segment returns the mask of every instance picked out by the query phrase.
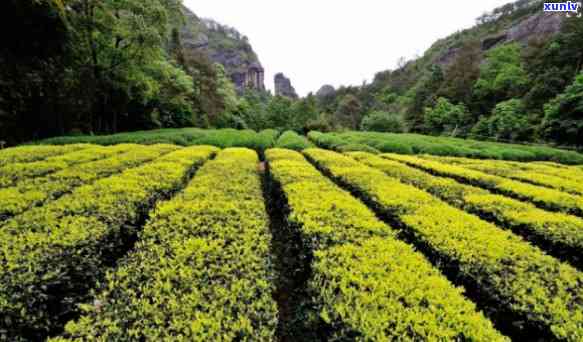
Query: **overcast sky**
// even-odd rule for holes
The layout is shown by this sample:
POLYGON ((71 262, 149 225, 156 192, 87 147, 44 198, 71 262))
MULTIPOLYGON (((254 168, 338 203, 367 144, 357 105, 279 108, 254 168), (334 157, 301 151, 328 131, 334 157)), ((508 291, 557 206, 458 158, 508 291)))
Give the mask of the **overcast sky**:
POLYGON ((371 81, 375 73, 387 69, 394 69, 400 57, 410 58, 420 55, 438 39, 443 38, 461 29, 473 26, 478 16, 511 0, 481 0, 477 1, 459 0, 422 1, 356 0, 295 0, 291 1, 271 0, 184 0, 184 4, 200 17, 211 18, 221 23, 234 27, 249 38, 266 71, 266 86, 273 90, 273 75, 279 71, 291 78, 292 83, 302 97, 311 91, 316 92, 323 84, 340 85, 358 85, 366 80, 371 81))

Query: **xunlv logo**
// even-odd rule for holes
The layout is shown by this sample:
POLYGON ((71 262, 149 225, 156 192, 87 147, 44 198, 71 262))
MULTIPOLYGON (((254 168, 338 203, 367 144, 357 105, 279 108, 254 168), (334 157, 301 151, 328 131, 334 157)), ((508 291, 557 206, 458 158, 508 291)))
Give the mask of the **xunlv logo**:
POLYGON ((581 8, 581 2, 575 2, 567 1, 569 2, 561 3, 544 3, 544 12, 564 12, 568 14, 569 15, 570 13, 577 14, 580 18, 581 14, 580 10, 581 8))

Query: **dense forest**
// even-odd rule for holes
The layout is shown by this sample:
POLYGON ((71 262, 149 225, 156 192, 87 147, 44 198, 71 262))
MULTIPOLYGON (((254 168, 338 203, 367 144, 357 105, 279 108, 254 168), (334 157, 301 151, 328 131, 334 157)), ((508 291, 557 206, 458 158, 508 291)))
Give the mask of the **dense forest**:
POLYGON ((546 143, 582 147, 583 136, 583 18, 565 18, 557 34, 533 36, 527 43, 511 42, 484 47, 485 38, 500 29, 541 12, 539 1, 523 0, 500 8, 479 18, 475 27, 459 32, 436 43, 423 56, 408 61, 404 58, 395 70, 379 72, 371 83, 321 91, 298 100, 273 95, 269 92, 251 89, 242 92, 237 90, 221 64, 215 63, 203 52, 183 47, 180 30, 184 22, 180 0, 7 0, 0 5, 0 23, 4 37, 0 51, 0 139, 10 144, 61 135, 102 134, 169 127, 236 128, 294 130, 298 132, 352 130, 407 132, 501 141, 546 143), (436 63, 436 56, 449 50, 456 51, 449 63, 436 63))
POLYGON ((226 127, 241 128, 284 127, 303 128, 302 116, 315 114, 305 109, 305 103, 295 103, 285 98, 273 98, 268 92, 251 91, 239 95, 221 64, 211 62, 207 54, 182 47, 180 31, 184 21, 180 0, 21 0, 8 0, 0 4, 0 24, 5 37, 0 49, 0 139, 10 144, 59 135, 102 134, 166 127, 226 127))

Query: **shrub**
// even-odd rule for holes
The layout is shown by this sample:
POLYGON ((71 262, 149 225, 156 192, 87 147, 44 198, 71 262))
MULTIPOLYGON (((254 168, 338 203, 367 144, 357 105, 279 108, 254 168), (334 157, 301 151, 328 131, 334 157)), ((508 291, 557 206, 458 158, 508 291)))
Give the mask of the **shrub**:
POLYGON ((88 148, 92 146, 80 144, 73 144, 75 145, 63 146, 23 146, 0 150, 0 165, 7 165, 13 163, 24 163, 37 161, 45 159, 49 157, 55 156, 88 148))
MULTIPOLYGON (((501 227, 507 227, 518 233, 539 246, 564 260, 568 260, 579 266, 583 261, 580 257, 583 253, 583 219, 560 213, 554 213, 542 210, 529 203, 516 200, 492 193, 486 190, 457 182, 451 178, 437 177, 399 162, 363 153, 352 153, 348 155, 393 177, 426 191, 450 204, 477 214, 496 223, 501 227)), ((483 170, 495 170, 501 173, 505 169, 500 162, 492 161, 479 161, 468 159, 456 159, 452 162, 461 163, 467 168, 483 170)), ((508 167, 508 175, 522 175, 516 172, 519 165, 508 167)), ((537 179, 536 174, 524 171, 524 178, 537 179)), ((540 177, 548 182, 549 176, 540 177)), ((438 160, 449 160, 444 157, 438 160)), ((568 184, 564 179, 561 183, 568 184)))
POLYGON ((264 205, 261 180, 257 171, 258 156, 255 152, 245 149, 228 149, 219 153, 216 159, 203 166, 182 193, 173 199, 159 205, 144 228, 134 252, 115 270, 109 272, 108 280, 97 299, 103 306, 99 309, 94 306, 85 306, 85 313, 82 318, 67 325, 65 337, 57 341, 98 339, 103 340, 174 340, 181 335, 183 339, 204 341, 231 340, 273 341, 277 325, 277 307, 273 298, 272 269, 270 257, 270 236, 268 216, 264 205))
POLYGON ((481 172, 454 165, 450 165, 436 161, 417 158, 413 156, 391 155, 390 157, 395 160, 402 161, 410 165, 441 176, 449 177, 496 192, 501 193, 519 200, 529 201, 544 209, 583 216, 583 197, 562 192, 557 190, 516 181, 502 177, 488 174, 481 172))
POLYGON ((276 147, 283 148, 300 151, 307 148, 314 147, 314 145, 305 137, 300 135, 295 132, 291 131, 285 131, 280 137, 275 145, 276 147))
POLYGON ((21 213, 34 206, 42 205, 71 191, 77 187, 139 165, 152 160, 164 154, 174 151, 179 148, 173 145, 157 145, 149 146, 123 145, 116 148, 127 148, 127 152, 104 159, 77 165, 43 177, 26 179, 11 187, 0 189, 0 222, 7 218, 21 213))
POLYGON ((404 126, 403 119, 400 115, 396 114, 392 114, 385 112, 377 111, 369 114, 362 120, 361 127, 362 130, 366 131, 387 132, 400 133, 404 131, 404 126))
MULTIPOLYGON (((412 340, 450 340, 462 335, 469 339, 489 341, 494 340, 505 340, 462 294, 441 275, 424 257, 409 246, 396 238, 397 231, 381 222, 366 206, 324 176, 296 152, 276 149, 267 151, 266 156, 269 162, 272 182, 282 191, 286 202, 281 204, 290 209, 287 219, 292 229, 298 228, 306 254, 313 254, 312 269, 313 276, 308 283, 310 298, 314 298, 317 312, 332 340, 350 340, 357 336, 363 340, 388 340, 408 338, 412 340)), ((310 316, 299 313, 293 319, 307 320, 310 316)))
MULTIPOLYGON (((580 323, 583 316, 583 306, 575 304, 583 301, 582 283, 583 275, 575 269, 549 256, 520 238, 478 218, 446 204, 428 193, 389 177, 381 171, 368 167, 349 157, 325 150, 309 149, 303 152, 337 181, 359 193, 360 197, 384 215, 399 223, 417 245, 424 246, 436 258, 435 262, 455 271, 460 277, 481 290, 492 302, 487 309, 499 310, 505 322, 515 322, 524 326, 524 321, 559 340, 579 340, 583 333, 583 327, 580 323)), ((396 160, 412 160, 416 157, 395 155, 396 160)), ((530 331, 522 330, 517 326, 523 336, 530 331)), ((423 163, 434 163, 424 159, 423 163)))
POLYGON ((371 153, 376 154, 380 153, 380 151, 372 147, 362 144, 345 144, 347 145, 342 145, 337 148, 337 151, 342 152, 358 151, 362 151, 371 153))
POLYGON ((131 238, 141 217, 159 199, 167 196, 182 186, 189 173, 212 155, 216 149, 209 147, 196 147, 175 151, 141 167, 130 169, 120 174, 77 189, 73 192, 46 206, 33 209, 7 222, 0 230, 3 257, 7 262, 0 263, 0 310, 4 318, 0 321, 0 330, 11 340, 20 338, 38 340, 59 328, 61 319, 76 311, 76 305, 87 299, 87 293, 97 281, 102 281, 106 268, 115 261, 115 256, 131 238))

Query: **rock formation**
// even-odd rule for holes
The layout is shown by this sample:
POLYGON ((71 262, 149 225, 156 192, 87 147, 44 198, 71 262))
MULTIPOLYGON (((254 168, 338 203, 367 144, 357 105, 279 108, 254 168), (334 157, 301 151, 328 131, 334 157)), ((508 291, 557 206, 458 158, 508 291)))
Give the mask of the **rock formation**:
POLYGON ((516 42, 523 44, 527 44, 532 37, 543 38, 555 34, 560 30, 565 15, 558 15, 555 13, 539 13, 539 14, 526 18, 508 29, 501 32, 496 35, 485 38, 482 42, 482 49, 487 50, 501 43, 516 42))
POLYGON ((555 34, 559 32, 563 21, 566 16, 561 14, 551 13, 540 13, 540 14, 529 17, 507 30, 507 40, 519 42, 525 44, 533 37, 544 37, 555 34))
POLYGON ((318 98, 322 98, 330 96, 334 94, 335 93, 335 89, 333 86, 329 85, 323 85, 318 91, 316 94, 316 95, 318 98))
POLYGON ((297 100, 298 96, 294 88, 291 83, 290 79, 286 77, 283 73, 279 73, 274 76, 275 94, 277 96, 281 96, 288 97, 297 100))
MULTIPOLYGON (((501 44, 515 42, 526 45, 530 39, 535 38, 539 39, 551 36, 559 32, 563 21, 567 17, 563 14, 535 12, 535 14, 527 15, 520 19, 514 22, 497 32, 481 38, 481 46, 483 51, 489 50, 501 44)), ((456 57, 459 50, 458 44, 450 44, 449 47, 441 49, 441 53, 434 56, 433 63, 441 65, 446 65, 452 62, 456 57)), ((436 44, 443 44, 444 40, 442 40, 436 44)), ((496 20, 497 16, 494 16, 492 20, 496 20)))
POLYGON ((183 48, 187 50, 206 53, 213 62, 222 64, 239 92, 249 88, 257 90, 265 90, 264 77, 264 70, 257 56, 247 38, 235 29, 227 26, 222 25, 211 19, 201 19, 184 6, 183 11, 185 18, 185 23, 180 32, 183 48))

